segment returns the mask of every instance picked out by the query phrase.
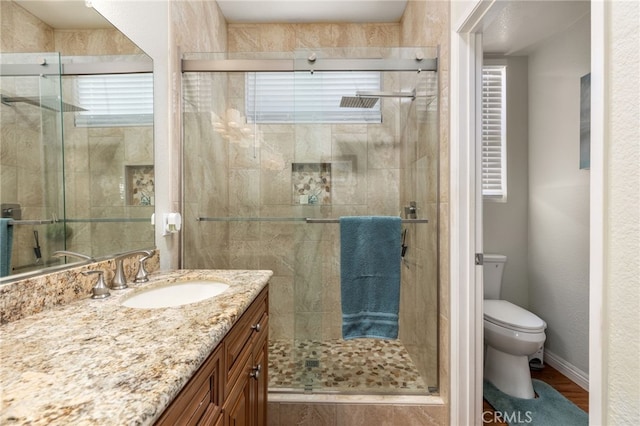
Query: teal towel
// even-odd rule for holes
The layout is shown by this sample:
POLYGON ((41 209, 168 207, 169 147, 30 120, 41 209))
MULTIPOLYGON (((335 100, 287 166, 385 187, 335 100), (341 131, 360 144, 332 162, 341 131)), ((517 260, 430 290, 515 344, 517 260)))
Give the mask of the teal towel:
POLYGON ((401 217, 377 216, 340 217, 342 330, 344 339, 363 338, 397 339, 398 334, 398 320, 400 288, 401 240, 401 217))
POLYGON ((11 269, 12 242, 13 238, 13 226, 9 223, 13 220, 9 218, 0 218, 0 277, 9 276, 11 269))

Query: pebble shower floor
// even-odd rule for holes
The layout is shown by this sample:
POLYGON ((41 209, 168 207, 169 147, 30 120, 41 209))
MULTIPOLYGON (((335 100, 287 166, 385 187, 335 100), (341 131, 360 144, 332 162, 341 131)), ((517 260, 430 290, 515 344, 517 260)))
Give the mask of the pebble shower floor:
POLYGON ((269 355, 269 387, 273 390, 307 391, 382 394, 425 394, 427 389, 424 382, 404 346, 397 340, 361 339, 346 340, 337 339, 320 341, 312 340, 276 340, 270 342, 269 355))

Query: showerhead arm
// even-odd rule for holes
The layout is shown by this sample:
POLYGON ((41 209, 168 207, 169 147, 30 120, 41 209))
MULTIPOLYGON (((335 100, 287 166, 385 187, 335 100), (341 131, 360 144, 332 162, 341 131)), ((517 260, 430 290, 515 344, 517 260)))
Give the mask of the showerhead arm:
POLYGON ((356 97, 377 98, 385 97, 390 98, 411 98, 413 101, 416 97, 416 90, 414 89, 410 92, 386 92, 364 91, 357 91, 355 95, 356 97))
POLYGON ((412 102, 416 97, 416 90, 414 89, 410 92, 386 92, 364 91, 357 91, 354 97, 343 96, 341 100, 340 107, 347 108, 372 108, 377 103, 378 99, 383 97, 392 98, 411 98, 412 102))

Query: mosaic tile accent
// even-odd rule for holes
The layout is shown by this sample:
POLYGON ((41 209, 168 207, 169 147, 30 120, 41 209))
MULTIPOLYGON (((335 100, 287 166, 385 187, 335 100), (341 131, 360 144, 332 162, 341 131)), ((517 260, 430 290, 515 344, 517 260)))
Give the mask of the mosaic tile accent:
POLYGON ((427 388, 416 367, 401 342, 396 340, 362 339, 344 340, 337 339, 324 341, 306 340, 297 341, 285 340, 271 340, 269 350, 269 389, 341 392, 359 393, 357 392, 392 394, 427 394, 427 388))
POLYGON ((316 205, 331 204, 331 163, 292 163, 292 184, 293 194, 292 201, 294 205, 303 204, 316 205))
POLYGON ((128 205, 137 206, 150 206, 154 205, 154 192, 155 186, 154 169, 154 165, 142 165, 138 166, 125 166, 126 170, 127 200, 128 205))

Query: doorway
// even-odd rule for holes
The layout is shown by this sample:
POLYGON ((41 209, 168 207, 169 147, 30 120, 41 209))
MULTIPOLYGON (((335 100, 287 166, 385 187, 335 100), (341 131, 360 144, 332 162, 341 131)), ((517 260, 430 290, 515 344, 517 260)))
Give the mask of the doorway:
MULTIPOLYGON (((483 253, 482 213, 478 176, 481 168, 476 158, 480 136, 479 125, 480 110, 479 93, 483 51, 483 34, 489 24, 509 2, 479 1, 472 6, 452 4, 452 82, 451 86, 452 112, 451 138, 452 142, 452 232, 451 279, 456 291, 452 290, 452 337, 451 360, 452 382, 451 423, 480 424, 482 394, 482 268, 474 265, 474 253, 483 253)), ((602 183, 601 159, 594 154, 602 150, 602 137, 597 132, 602 123, 597 115, 594 122, 592 113, 592 145, 591 149, 593 162, 590 173, 590 238, 591 244, 589 290, 591 301, 589 320, 591 324, 598 324, 602 290, 602 248, 596 236, 603 220, 599 210, 602 205, 600 190, 602 183)), ((590 381, 590 418, 597 423, 602 414, 602 396, 600 388, 601 366, 600 332, 592 325, 589 331, 590 381)), ((591 63, 592 73, 597 73, 603 61, 602 49, 596 45, 591 47, 591 63)), ((603 23, 591 21, 592 40, 602 36, 603 23)), ((599 5, 591 4, 591 13, 596 15, 599 5)), ((603 99, 596 96, 591 99, 603 99)))

